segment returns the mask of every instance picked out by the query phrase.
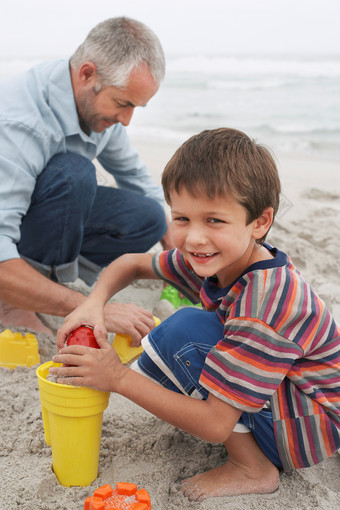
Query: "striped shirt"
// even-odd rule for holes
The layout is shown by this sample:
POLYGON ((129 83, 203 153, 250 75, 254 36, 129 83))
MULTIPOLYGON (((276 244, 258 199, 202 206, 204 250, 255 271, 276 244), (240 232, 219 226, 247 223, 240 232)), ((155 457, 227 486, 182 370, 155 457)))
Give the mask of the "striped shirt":
POLYGON ((222 289, 218 287, 216 278, 212 277, 204 279, 195 274, 187 260, 176 250, 160 253, 154 256, 153 266, 157 275, 175 287, 195 303, 201 301, 204 310, 216 312, 224 326, 224 336, 208 354, 201 374, 200 383, 210 392, 234 407, 247 412, 258 412, 270 400, 278 450, 285 470, 307 467, 319 463, 340 448, 340 330, 323 302, 306 282, 283 252, 266 245, 274 256, 271 260, 262 261, 252 265, 229 287, 222 289))

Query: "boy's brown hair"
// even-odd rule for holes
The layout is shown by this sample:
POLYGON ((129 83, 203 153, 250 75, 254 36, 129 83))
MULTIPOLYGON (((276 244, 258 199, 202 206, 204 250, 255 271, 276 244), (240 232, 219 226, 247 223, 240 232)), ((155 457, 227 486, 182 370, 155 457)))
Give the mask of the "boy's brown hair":
MULTIPOLYGON (((227 128, 219 128, 212 130, 205 130, 187 140, 175 153, 166 166, 162 175, 162 184, 166 201, 170 204, 170 194, 173 190, 178 193, 183 186, 192 196, 197 197, 204 195, 213 198, 217 196, 222 197, 229 192, 247 211, 247 225, 259 217, 268 206, 274 208, 274 218, 278 209, 281 186, 276 165, 272 156, 267 148, 258 144, 244 133, 238 130, 227 128)), ((257 242, 263 243, 265 236, 257 242)))

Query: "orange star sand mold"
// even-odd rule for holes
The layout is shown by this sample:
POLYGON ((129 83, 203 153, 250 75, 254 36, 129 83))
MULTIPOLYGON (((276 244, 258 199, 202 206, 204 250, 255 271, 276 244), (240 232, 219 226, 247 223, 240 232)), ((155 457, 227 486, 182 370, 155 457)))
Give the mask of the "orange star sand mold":
POLYGON ((118 482, 114 491, 109 483, 97 489, 91 497, 86 498, 84 505, 84 510, 151 510, 151 501, 148 492, 144 489, 138 490, 137 484, 118 482))

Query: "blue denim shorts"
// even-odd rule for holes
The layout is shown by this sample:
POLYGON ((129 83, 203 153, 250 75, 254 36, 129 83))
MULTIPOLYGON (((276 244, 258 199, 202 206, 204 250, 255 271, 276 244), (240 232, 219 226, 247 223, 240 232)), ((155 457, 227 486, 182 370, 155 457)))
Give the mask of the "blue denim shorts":
MULTIPOLYGON (((168 389, 199 399, 207 399, 209 392, 199 384, 200 377, 206 357, 211 348, 216 345, 219 340, 223 338, 223 326, 216 313, 206 311, 192 307, 179 310, 164 321, 144 338, 142 342, 144 351, 138 361, 131 367, 149 377, 168 389)), ((278 467, 282 467, 276 444, 271 410, 265 408, 257 413, 243 412, 238 423, 245 426, 244 431, 248 430, 252 432, 258 444, 267 457, 278 467)))

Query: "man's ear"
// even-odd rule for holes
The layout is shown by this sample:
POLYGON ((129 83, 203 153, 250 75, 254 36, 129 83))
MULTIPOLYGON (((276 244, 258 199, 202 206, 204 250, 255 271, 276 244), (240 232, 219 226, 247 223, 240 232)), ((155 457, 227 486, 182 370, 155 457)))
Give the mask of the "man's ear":
POLYGON ((92 82, 93 86, 97 80, 98 77, 96 65, 92 62, 90 61, 82 64, 82 65, 79 69, 79 78, 80 80, 84 85, 92 82))
POLYGON ((274 211, 272 207, 269 207, 265 209, 264 210, 260 217, 255 220, 253 226, 253 237, 256 239, 261 239, 268 231, 272 224, 273 220, 274 211))

